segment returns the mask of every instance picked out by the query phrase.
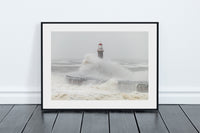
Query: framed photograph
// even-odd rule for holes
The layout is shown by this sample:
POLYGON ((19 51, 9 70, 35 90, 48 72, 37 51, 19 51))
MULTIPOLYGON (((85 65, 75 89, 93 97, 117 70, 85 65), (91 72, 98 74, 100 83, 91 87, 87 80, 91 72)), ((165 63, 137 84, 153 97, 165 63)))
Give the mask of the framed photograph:
POLYGON ((158 22, 41 22, 41 48, 42 60, 41 58, 42 68, 41 76, 42 84, 41 86, 42 90, 42 109, 47 110, 78 109, 123 109, 146 110, 154 110, 158 109, 158 26, 158 22))

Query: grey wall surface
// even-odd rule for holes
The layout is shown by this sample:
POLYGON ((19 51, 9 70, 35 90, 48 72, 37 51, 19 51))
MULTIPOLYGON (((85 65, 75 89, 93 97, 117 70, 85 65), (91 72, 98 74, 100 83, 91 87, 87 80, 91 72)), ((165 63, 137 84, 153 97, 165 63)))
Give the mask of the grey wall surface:
POLYGON ((40 77, 40 21, 90 21, 88 22, 96 21, 112 21, 116 22, 125 21, 160 21, 160 58, 159 62, 160 68, 160 90, 167 89, 185 91, 200 87, 200 51, 200 14, 200 0, 166 0, 168 1, 154 0, 149 1, 143 0, 136 1, 134 0, 109 0, 96 1, 92 0, 76 0, 72 1, 64 0, 29 0, 31 1, 21 0, 16 1, 7 0, 5 1, 0 1, 0 70, 0 91, 40 91, 41 78, 40 77))

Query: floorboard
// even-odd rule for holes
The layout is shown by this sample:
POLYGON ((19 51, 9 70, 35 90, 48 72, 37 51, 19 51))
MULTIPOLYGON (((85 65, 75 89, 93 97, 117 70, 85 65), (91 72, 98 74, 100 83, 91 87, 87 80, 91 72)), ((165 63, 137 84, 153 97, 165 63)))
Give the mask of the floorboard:
POLYGON ((53 129, 53 133, 80 133, 81 124, 82 120, 82 114, 84 113, 80 112, 72 112, 66 111, 68 112, 61 112, 59 113, 57 118, 53 129))
POLYGON ((159 110, 160 112, 162 117, 166 124, 168 129, 169 129, 170 133, 197 133, 196 129, 193 126, 189 120, 185 115, 184 113, 178 105, 161 105, 159 106, 159 110))
POLYGON ((99 112, 85 112, 83 117, 83 121, 81 133, 109 133, 109 129, 108 114, 107 112, 102 112, 103 111, 99 112))
POLYGON ((136 122, 134 116, 133 112, 111 112, 109 113, 110 123, 110 133, 131 133, 135 132, 133 133, 138 133, 138 130, 136 122))
POLYGON ((30 118, 33 112, 36 107, 36 105, 15 105, 12 109, 0 124, 0 133, 21 133, 23 130, 26 124, 30 118))
POLYGON ((136 117, 136 121, 137 120, 140 132, 141 133, 168 133, 168 130, 165 125, 159 113, 160 112, 137 112, 135 113, 136 117))
POLYGON ((199 132, 200 132, 200 105, 181 105, 181 107, 186 114, 194 125, 199 132))
POLYGON ((0 105, 0 123, 2 121, 11 109, 14 105, 0 105))
POLYGON ((159 111, 152 112, 146 111, 140 112, 124 111, 120 110, 106 111, 101 110, 87 111, 83 112, 76 110, 77 111, 53 112, 41 112, 41 105, 0 105, 0 133, 51 133, 49 132, 57 133, 152 133, 191 133, 196 133, 200 132, 200 105, 159 105, 159 111))
POLYGON ((27 124, 23 132, 24 133, 50 133, 52 130, 53 125, 57 115, 57 113, 52 113, 42 112, 41 110, 41 106, 38 106, 34 112, 31 118, 27 124))

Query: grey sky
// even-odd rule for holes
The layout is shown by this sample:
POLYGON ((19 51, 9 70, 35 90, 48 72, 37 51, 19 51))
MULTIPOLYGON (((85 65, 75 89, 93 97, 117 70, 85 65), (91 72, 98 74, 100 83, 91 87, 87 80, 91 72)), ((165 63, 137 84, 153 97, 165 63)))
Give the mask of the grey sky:
POLYGON ((51 49, 52 55, 52 60, 63 59, 80 59, 84 57, 87 53, 93 53, 97 54, 97 51, 98 43, 102 42, 104 50, 104 56, 105 58, 116 59, 130 59, 143 60, 147 60, 148 58, 148 32, 52 32, 52 51, 51 49))

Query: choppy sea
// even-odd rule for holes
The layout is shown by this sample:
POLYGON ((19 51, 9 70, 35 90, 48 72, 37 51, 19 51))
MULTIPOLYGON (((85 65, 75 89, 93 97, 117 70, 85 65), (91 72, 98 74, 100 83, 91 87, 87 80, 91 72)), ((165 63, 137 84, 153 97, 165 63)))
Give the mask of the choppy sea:
POLYGON ((105 59, 101 59, 92 54, 88 54, 82 59, 71 59, 53 60, 51 68, 52 68, 51 76, 52 96, 52 100, 144 100, 148 99, 148 92, 140 92, 135 89, 134 90, 135 84, 126 85, 119 86, 119 81, 127 81, 148 82, 148 63, 146 62, 131 60, 114 59, 110 60, 105 59), (69 74, 73 75, 74 73, 79 75, 82 77, 91 77, 105 82, 89 82, 82 84, 77 84, 69 83, 65 76, 69 74))

